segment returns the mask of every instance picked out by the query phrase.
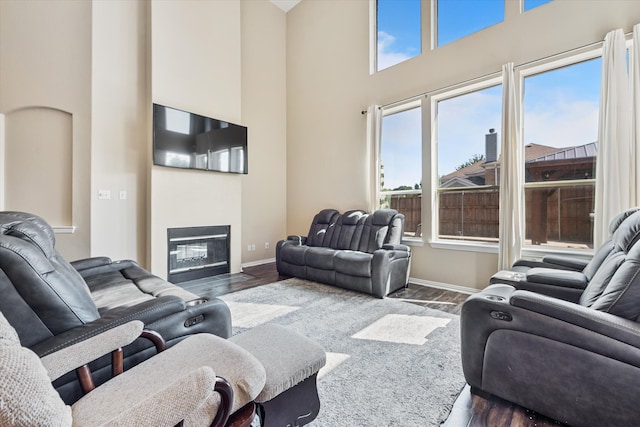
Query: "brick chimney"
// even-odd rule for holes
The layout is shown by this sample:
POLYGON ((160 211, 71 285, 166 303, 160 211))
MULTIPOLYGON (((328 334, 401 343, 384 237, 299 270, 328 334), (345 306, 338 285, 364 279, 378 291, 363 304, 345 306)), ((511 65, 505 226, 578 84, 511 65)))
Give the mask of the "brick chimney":
POLYGON ((489 129, 489 133, 485 135, 485 162, 495 162, 497 159, 497 134, 493 128, 489 129))
POLYGON ((484 164, 485 174, 485 185, 496 185, 499 181, 499 166, 497 163, 497 134, 492 127, 485 136, 485 160, 484 164))

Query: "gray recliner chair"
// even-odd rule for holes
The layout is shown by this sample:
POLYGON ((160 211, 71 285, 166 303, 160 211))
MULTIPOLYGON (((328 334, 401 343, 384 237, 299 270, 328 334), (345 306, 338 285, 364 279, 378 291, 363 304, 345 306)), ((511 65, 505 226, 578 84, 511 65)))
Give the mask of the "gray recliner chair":
POLYGON ((531 291, 574 302, 580 301, 582 294, 594 278, 601 280, 612 275, 617 267, 615 260, 620 260, 622 255, 626 254, 640 239, 640 208, 632 208, 616 216, 609 227, 611 237, 597 249, 590 261, 567 256, 553 255, 546 256, 540 261, 523 259, 516 261, 511 269, 498 272, 490 280, 490 284, 501 283, 507 283, 518 289, 531 291))
POLYGON ((529 291, 519 290, 508 284, 493 284, 481 292, 470 296, 463 305, 461 315, 461 350, 464 375, 474 393, 495 395, 570 425, 624 426, 637 424, 640 414, 637 398, 640 387, 640 245, 634 245, 628 253, 618 252, 605 260, 580 296, 579 304, 529 291))
MULTIPOLYGON (((94 258, 75 263, 76 268, 62 257, 55 247, 55 236, 50 226, 39 216, 20 212, 0 212, 0 310, 16 330, 22 344, 42 357, 79 338, 93 335, 131 320, 140 320, 149 328, 161 334, 170 346, 193 334, 204 332, 227 338, 231 335, 231 316, 228 306, 220 299, 203 300, 181 288, 152 275, 132 261, 112 262, 107 258, 94 258)), ((124 365, 128 368, 152 356, 156 352, 147 340, 137 340, 125 349, 124 365)), ((54 383, 55 387, 68 404, 75 401, 82 395, 76 376, 72 373, 63 376, 54 383)), ((109 357, 104 357, 90 364, 97 385, 109 378, 109 357)))

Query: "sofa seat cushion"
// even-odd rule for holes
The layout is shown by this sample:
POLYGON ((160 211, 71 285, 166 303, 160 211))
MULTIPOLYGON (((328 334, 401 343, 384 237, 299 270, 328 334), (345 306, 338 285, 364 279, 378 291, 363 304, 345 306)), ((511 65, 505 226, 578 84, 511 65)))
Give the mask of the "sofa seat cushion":
POLYGON ((305 256, 306 266, 324 270, 334 270, 334 258, 337 250, 321 247, 311 247, 305 252, 305 256))
POLYGON ((168 296, 175 296, 179 297, 185 301, 189 301, 199 299, 199 296, 190 292, 183 288, 152 274, 138 265, 134 263, 132 266, 122 270, 122 275, 126 278, 132 280, 141 292, 157 297, 168 296))
POLYGON ((371 264, 373 255, 368 253, 353 251, 337 251, 335 257, 334 263, 336 272, 351 276, 367 277, 371 277, 371 264))
POLYGON ((301 246, 288 244, 281 247, 281 256, 282 260, 290 264, 301 266, 305 266, 305 254, 309 247, 307 246, 301 246))
POLYGON ((86 278, 85 279, 91 291, 91 296, 100 312, 121 306, 128 306, 149 300, 154 299, 153 295, 146 294, 140 291, 133 281, 124 278, 119 271, 110 272, 86 278))

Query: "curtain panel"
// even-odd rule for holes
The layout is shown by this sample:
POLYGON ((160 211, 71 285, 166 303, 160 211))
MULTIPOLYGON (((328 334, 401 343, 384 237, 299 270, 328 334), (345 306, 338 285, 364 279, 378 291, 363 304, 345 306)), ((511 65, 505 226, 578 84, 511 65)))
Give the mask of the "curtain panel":
POLYGON ((602 60, 602 75, 598 135, 598 154, 596 165, 594 247, 600 247, 609 237, 608 227, 611 220, 620 212, 637 204, 633 182, 635 175, 635 151, 632 147, 630 136, 631 126, 629 83, 627 72, 626 47, 625 36, 621 28, 608 33, 604 40, 602 60))
POLYGON ((378 105, 372 105, 367 108, 366 115, 366 131, 367 155, 371 166, 366 181, 368 185, 368 195, 367 205, 369 212, 373 212, 379 207, 380 197, 379 191, 380 169, 380 143, 382 119, 382 108, 378 105))
POLYGON ((524 163, 520 121, 520 114, 516 81, 513 62, 502 66, 503 79, 502 118, 502 153, 500 181, 499 251, 498 256, 498 270, 508 269, 520 257, 524 234, 524 174, 523 167, 524 163))

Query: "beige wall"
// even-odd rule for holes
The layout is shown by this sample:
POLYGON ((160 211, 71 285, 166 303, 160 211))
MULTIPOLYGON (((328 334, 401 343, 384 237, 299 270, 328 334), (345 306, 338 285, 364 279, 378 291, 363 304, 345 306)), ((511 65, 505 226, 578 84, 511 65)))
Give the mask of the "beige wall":
POLYGON ((242 113, 243 123, 248 126, 249 174, 242 178, 242 263, 248 264, 274 258, 276 241, 284 238, 286 230, 286 120, 286 14, 269 2, 248 0, 242 2, 242 113), (255 245, 256 251, 247 251, 250 244, 255 245), (269 248, 265 248, 265 243, 269 243, 269 248))
MULTIPOLYGON (((156 1, 151 4, 151 95, 153 102, 242 125, 241 95, 241 10, 239 1, 208 1, 156 1)), ((240 175, 198 171, 191 171, 153 166, 150 175, 150 245, 151 271, 166 278, 167 270, 167 228, 212 225, 231 225, 231 272, 239 272, 241 267, 242 205, 242 179, 240 175)))
POLYGON ((0 58, 0 114, 5 115, 5 150, 2 154, 2 176, 6 181, 4 210, 25 210, 39 214, 55 226, 76 226, 75 234, 58 234, 58 249, 70 259, 89 256, 91 235, 90 197, 91 113, 91 3, 74 1, 19 1, 8 0, 0 2, 0 43, 2 47, 0 58), (71 156, 64 161, 59 161, 45 150, 48 141, 71 156), (38 156, 40 173, 30 172, 31 156, 38 156), (56 184, 49 188, 42 181, 48 177, 56 184))
POLYGON ((107 255, 114 259, 134 259, 146 262, 146 189, 150 154, 147 146, 149 131, 147 124, 148 95, 147 60, 147 23, 148 8, 146 2, 123 1, 94 1, 93 5, 92 22, 92 65, 91 190, 91 254, 107 255), (111 199, 98 199, 99 190, 108 190, 111 194, 111 199), (123 191, 127 194, 121 199, 119 193, 123 191))
MULTIPOLYGON (((286 202, 286 78, 285 59, 286 15, 267 0, 183 1, 0 1, 0 40, 3 50, 0 59, 0 143, 16 144, 11 130, 16 128, 13 112, 23 112, 26 107, 40 107, 69 117, 71 130, 60 138, 74 154, 65 156, 72 170, 54 163, 49 173, 72 183, 52 185, 66 198, 56 197, 70 214, 46 201, 52 192, 31 184, 33 200, 41 204, 28 208, 38 212, 55 225, 76 225, 76 234, 58 235, 59 248, 68 259, 97 255, 136 259, 159 275, 166 276, 166 228, 210 224, 232 225, 232 272, 241 271, 241 263, 273 258, 275 242, 285 234, 286 202), (151 102, 160 103, 249 126, 249 176, 173 170, 151 165, 151 102), (98 190, 109 190, 112 199, 98 200, 98 190), (257 245, 255 253, 245 250, 250 243, 257 245), (126 199, 120 199, 120 191, 126 192, 126 199)), ((10 175, 0 194, 0 208, 21 209, 15 202, 3 207, 6 190, 16 189, 16 182, 32 183, 33 178, 10 175)), ((0 159, 11 163, 20 172, 20 159, 0 159)), ((0 182, 8 175, 3 165, 0 182)), ((46 136, 48 130, 34 129, 46 136)))
MULTIPOLYGON (((435 50, 429 50, 430 42, 423 40, 423 55, 369 76, 369 2, 365 0, 303 0, 287 16, 287 156, 287 228, 288 234, 306 233, 311 219, 322 207, 333 207, 341 210, 366 207, 368 162, 365 141, 365 120, 359 112, 372 104, 385 104, 499 71, 504 63, 511 61, 521 64, 603 40, 608 31, 621 27, 627 32, 640 20, 640 9, 636 1, 579 1, 557 0, 523 14, 518 12, 518 1, 507 1, 506 21, 435 50)), ((411 276, 420 280, 446 283, 471 288, 483 288, 497 267, 497 254, 431 248, 427 242, 423 247, 414 247, 411 276)), ((430 22, 429 2, 423 0, 423 23, 430 22)))

